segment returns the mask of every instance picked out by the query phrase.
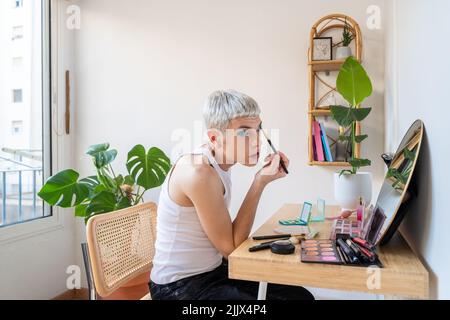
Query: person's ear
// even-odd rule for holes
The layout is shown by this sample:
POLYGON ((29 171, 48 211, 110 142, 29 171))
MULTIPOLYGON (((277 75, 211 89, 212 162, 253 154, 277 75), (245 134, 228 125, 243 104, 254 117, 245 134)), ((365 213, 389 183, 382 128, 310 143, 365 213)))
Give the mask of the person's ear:
POLYGON ((208 137, 210 142, 214 145, 216 146, 220 146, 222 142, 221 136, 222 138, 222 133, 220 130, 214 129, 208 129, 207 132, 208 137))

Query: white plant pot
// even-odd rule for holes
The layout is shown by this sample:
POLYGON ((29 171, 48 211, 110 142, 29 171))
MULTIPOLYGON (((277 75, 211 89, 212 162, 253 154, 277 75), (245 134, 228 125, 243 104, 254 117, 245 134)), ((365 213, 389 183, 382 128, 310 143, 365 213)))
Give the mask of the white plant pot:
POLYGON ((352 52, 351 48, 347 46, 348 47, 338 47, 336 53, 336 59, 338 60, 345 59, 351 56, 352 56, 352 52))
POLYGON ((368 172, 359 172, 355 174, 344 173, 341 177, 339 172, 334 174, 334 189, 335 199, 343 210, 352 210, 356 209, 359 203, 359 198, 362 197, 365 201, 366 207, 370 204, 372 196, 372 174, 368 172))

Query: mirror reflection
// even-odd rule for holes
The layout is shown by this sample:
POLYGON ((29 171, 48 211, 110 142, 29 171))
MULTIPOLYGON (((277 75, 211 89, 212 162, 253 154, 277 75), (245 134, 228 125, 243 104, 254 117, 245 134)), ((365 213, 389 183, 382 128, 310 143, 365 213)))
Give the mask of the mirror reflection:
POLYGON ((376 203, 375 208, 379 215, 384 216, 384 222, 378 237, 377 242, 379 242, 388 231, 390 227, 395 228, 398 226, 391 225, 401 204, 409 200, 410 196, 408 190, 408 186, 413 173, 420 149, 423 133, 423 125, 422 121, 418 120, 409 129, 402 140, 398 149, 393 158, 388 170, 376 203))

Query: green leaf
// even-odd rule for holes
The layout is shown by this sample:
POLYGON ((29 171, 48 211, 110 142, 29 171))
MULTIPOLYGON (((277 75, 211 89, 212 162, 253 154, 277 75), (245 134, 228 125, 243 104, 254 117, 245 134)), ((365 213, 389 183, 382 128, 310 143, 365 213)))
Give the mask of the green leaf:
POLYGON ((356 121, 361 121, 365 119, 371 111, 371 108, 351 108, 343 106, 331 106, 330 109, 334 119, 341 126, 346 128, 356 121))
POLYGON ((86 184, 87 185, 89 189, 94 189, 99 183, 97 176, 90 176, 80 180, 80 183, 86 184))
POLYGON ((355 136, 355 141, 356 143, 360 143, 367 138, 368 138, 368 135, 359 135, 355 136))
POLYGON ((105 213, 114 211, 122 209, 131 206, 129 199, 125 197, 120 197, 118 201, 115 194, 109 191, 102 191, 94 196, 89 204, 86 209, 86 212, 88 215, 105 213))
POLYGON ((345 169, 347 170, 342 170, 339 175, 340 178, 343 174, 347 173, 352 174, 354 173, 350 170, 345 169))
POLYGON ((95 192, 96 187, 100 184, 99 180, 98 180, 97 176, 90 176, 86 178, 80 180, 80 183, 84 184, 88 187, 89 191, 89 196, 87 197, 91 198, 95 192))
POLYGON ((365 70, 359 62, 353 57, 348 57, 342 66, 338 75, 336 83, 338 91, 350 105, 355 106, 359 105, 363 100, 372 94, 372 83, 365 70))
POLYGON ((101 152, 107 151, 109 149, 110 145, 109 143, 101 143, 103 144, 98 144, 90 146, 86 151, 86 154, 93 156, 98 153, 101 152))
POLYGON ((93 193, 96 194, 97 194, 103 191, 107 191, 109 190, 105 185, 101 184, 100 184, 94 188, 93 193))
POLYGON ((372 108, 353 108, 351 112, 352 119, 354 119, 354 121, 361 121, 365 119, 369 114, 370 113, 372 108))
POLYGON ((135 184, 134 178, 132 176, 128 175, 126 176, 125 177, 123 183, 124 184, 132 186, 135 184))
POLYGON ((105 186, 105 188, 112 191, 113 193, 117 188, 116 181, 111 175, 109 169, 108 171, 108 167, 105 167, 97 169, 97 176, 100 183, 105 186))
POLYGON ((400 172, 398 169, 394 168, 390 168, 388 171, 387 176, 388 178, 392 177, 396 180, 396 184, 392 186, 395 186, 396 185, 400 182, 404 184, 406 184, 407 181, 409 177, 409 174, 400 172))
POLYGON ((333 116, 333 117, 338 124, 343 127, 348 127, 352 124, 353 120, 351 116, 351 108, 350 108, 343 106, 330 106, 330 110, 333 116))
POLYGON ((338 139, 340 142, 346 142, 351 141, 351 136, 339 136, 338 139))
POLYGON ((122 175, 118 175, 114 180, 115 180, 116 186, 121 186, 123 184, 124 180, 123 176, 122 175))
POLYGON ((60 172, 49 178, 39 192, 37 195, 50 205, 66 208, 72 207, 77 205, 84 201, 89 196, 90 190, 87 183, 78 182, 79 175, 76 171, 69 169, 60 172))
POLYGON ((371 164, 371 161, 368 159, 362 159, 354 158, 356 159, 351 159, 348 161, 350 165, 354 168, 359 168, 372 165, 371 164))
POLYGON ((394 177, 397 171, 397 169, 391 168, 389 168, 387 173, 386 176, 387 178, 394 177))
POLYGON ((415 151, 412 151, 407 148, 405 148, 403 152, 405 158, 409 160, 414 160, 415 158, 415 151))
POLYGON ((80 204, 76 206, 75 207, 75 216, 78 217, 85 217, 87 213, 86 214, 86 209, 88 205, 89 204, 80 204))
POLYGON ((141 145, 136 145, 128 154, 128 158, 126 166, 131 177, 132 176, 136 184, 142 187, 146 190, 160 186, 164 181, 171 167, 170 160, 163 151, 155 147, 150 149, 147 154, 145 148, 141 145))
POLYGON ((117 150, 113 149, 112 150, 108 150, 110 146, 108 142, 103 144, 99 144, 89 147, 85 154, 87 154, 93 157, 95 167, 99 169, 104 167, 108 165, 116 158, 117 154, 117 150))

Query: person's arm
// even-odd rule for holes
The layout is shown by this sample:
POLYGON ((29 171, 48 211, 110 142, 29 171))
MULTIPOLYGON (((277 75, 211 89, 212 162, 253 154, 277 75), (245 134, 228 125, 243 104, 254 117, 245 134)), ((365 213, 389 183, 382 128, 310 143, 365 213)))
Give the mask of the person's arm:
POLYGON ((233 223, 233 232, 235 247, 239 246, 243 242, 248 238, 252 228, 258 204, 262 193, 267 184, 286 175, 281 166, 280 165, 280 155, 283 160, 287 168, 289 165, 289 160, 281 151, 279 155, 270 154, 265 160, 265 166, 257 173, 253 182, 245 198, 233 223))
MULTIPOLYGON (((280 159, 279 155, 274 156, 272 155, 265 159, 268 163, 257 173, 253 182, 240 208, 235 220, 232 222, 226 205, 223 196, 223 188, 220 179, 210 179, 215 174, 214 169, 209 166, 195 166, 184 178, 183 191, 192 202, 196 209, 199 219, 206 234, 210 240, 217 249, 225 258, 244 241, 248 238, 251 228, 253 224, 256 211, 261 195, 266 185, 272 181, 285 176, 284 172, 279 165, 280 159)), ((290 161, 280 152, 287 167, 290 161)))

